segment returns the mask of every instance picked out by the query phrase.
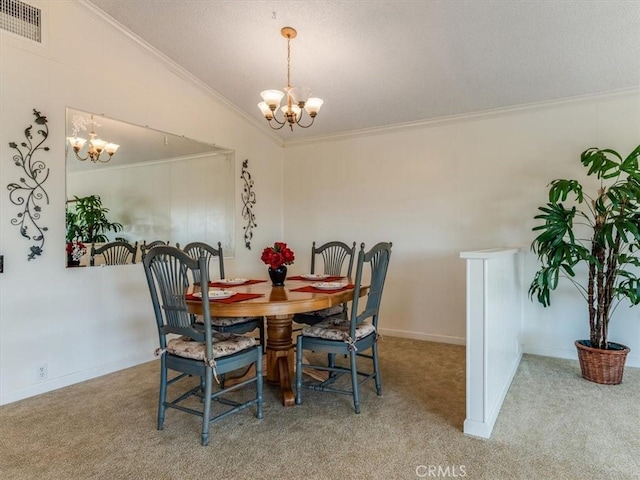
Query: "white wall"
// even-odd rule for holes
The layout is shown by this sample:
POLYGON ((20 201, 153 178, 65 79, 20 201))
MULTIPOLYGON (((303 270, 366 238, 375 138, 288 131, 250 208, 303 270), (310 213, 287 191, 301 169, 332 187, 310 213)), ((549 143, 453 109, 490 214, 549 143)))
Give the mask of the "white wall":
MULTIPOLYGON (((364 242, 369 246, 378 241, 394 241, 393 250, 382 307, 381 326, 383 333, 453 343, 465 343, 465 263, 458 257, 461 251, 512 246, 530 247, 538 206, 546 202, 546 186, 554 177, 584 177, 578 155, 588 147, 609 147, 627 155, 640 141, 640 91, 636 91, 453 119, 417 126, 289 145, 285 150, 284 191, 285 239, 298 251, 302 269, 309 264, 307 246, 314 240, 321 242, 333 239, 364 242)), ((524 351, 575 358, 574 340, 588 336, 586 309, 576 292, 567 286, 553 296, 551 309, 526 301, 524 351)), ((611 340, 627 344, 632 350, 627 363, 640 367, 640 309, 619 309, 611 325, 611 340)), ((525 257, 525 281, 528 285, 536 268, 535 259, 529 252, 525 257)))
POLYGON ((0 405, 149 360, 158 343, 143 272, 140 266, 65 269, 65 108, 69 106, 234 149, 236 161, 236 258, 225 262, 228 272, 236 277, 264 274, 264 267, 259 260, 260 248, 282 237, 282 149, 269 135, 202 88, 142 49, 133 41, 80 5, 68 1, 44 2, 37 4, 44 10, 45 40, 41 47, 0 32, 0 183, 4 192, 0 197, 0 254, 4 255, 5 269, 0 276, 0 405), (50 134, 46 144, 51 151, 35 153, 50 169, 50 178, 44 183, 50 202, 43 207, 41 224, 47 227, 43 256, 27 262, 29 243, 9 221, 21 210, 9 201, 6 184, 17 181, 22 174, 11 159, 15 152, 7 143, 24 141, 24 129, 33 122, 32 108, 40 110, 49 120, 50 134), (254 209, 259 227, 255 231, 252 252, 244 248, 240 196, 242 190, 241 163, 248 158, 258 202, 254 209), (48 381, 37 382, 36 367, 44 363, 48 365, 48 381))
MULTIPOLYGON (((65 159, 65 107, 70 106, 235 149, 238 195, 241 190, 241 161, 248 157, 257 196, 254 250, 248 251, 242 245, 241 202, 236 205, 236 258, 224 263, 232 276, 264 275, 264 267, 258 259, 262 247, 281 239, 289 242, 299 257, 291 272, 308 270, 310 242, 337 239, 362 242, 393 241, 394 246, 381 318, 382 333, 463 344, 465 332, 465 265, 458 252, 504 246, 529 246, 536 207, 545 201, 546 185, 553 178, 580 173, 578 154, 589 146, 611 147, 626 153, 640 141, 640 92, 446 121, 413 127, 298 144, 282 151, 269 135, 214 96, 138 47, 131 39, 75 2, 41 1, 46 26, 44 46, 35 46, 0 33, 0 186, 4 187, 21 176, 7 143, 23 140, 24 127, 33 123, 32 108, 38 108, 50 121, 49 152, 40 154, 52 172, 45 185, 51 202, 42 211, 42 224, 48 227, 43 257, 27 262, 29 244, 9 222, 20 209, 9 202, 6 190, 0 197, 0 254, 5 255, 5 273, 0 274, 0 405, 148 360, 157 343, 143 274, 139 266, 66 269, 64 251, 65 159), (37 382, 36 368, 47 362, 49 381, 37 382)), ((527 302, 524 350, 573 357, 573 339, 586 337, 586 311, 569 288, 554 297, 554 304, 549 310, 527 302)), ((611 338, 632 347, 628 363, 640 366, 640 324, 636 310, 620 310, 611 327, 611 338)), ((531 276, 536 264, 529 254, 525 259, 525 278, 531 276)))

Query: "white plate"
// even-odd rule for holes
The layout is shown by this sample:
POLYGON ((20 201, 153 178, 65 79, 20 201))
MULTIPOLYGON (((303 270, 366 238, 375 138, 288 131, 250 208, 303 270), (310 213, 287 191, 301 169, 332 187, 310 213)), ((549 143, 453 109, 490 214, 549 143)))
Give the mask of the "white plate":
MULTIPOLYGON (((236 292, 231 290, 209 289, 208 296, 209 294, 209 299, 223 299, 228 298, 236 294, 236 292)), ((202 294, 200 291, 192 293, 194 297, 201 298, 202 294)))
POLYGON ((329 277, 329 275, 325 274, 304 274, 300 276, 308 280, 321 280, 325 279, 329 277))
POLYGON ((316 282, 311 284, 314 288, 320 289, 323 290, 336 290, 342 288, 346 286, 346 283, 338 282, 316 282))
POLYGON ((222 284, 229 285, 240 285, 245 283, 249 280, 248 279, 242 278, 225 278, 227 279, 222 279, 217 282, 222 284))

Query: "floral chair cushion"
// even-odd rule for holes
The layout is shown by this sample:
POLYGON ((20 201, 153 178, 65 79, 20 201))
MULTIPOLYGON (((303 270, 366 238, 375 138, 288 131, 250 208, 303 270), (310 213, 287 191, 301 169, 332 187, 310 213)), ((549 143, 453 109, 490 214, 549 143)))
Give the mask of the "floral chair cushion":
MULTIPOLYGON (((219 327, 226 327, 251 321, 253 321, 260 318, 258 317, 211 317, 211 325, 219 327)), ((204 324, 202 315, 196 315, 196 323, 204 324)))
MULTIPOLYGON (((214 339, 213 348, 213 359, 230 355, 254 346, 256 342, 254 338, 230 333, 211 332, 214 339)), ((169 340, 166 351, 171 354, 187 358, 198 360, 205 360, 205 343, 192 340, 188 337, 183 336, 169 340)))
MULTIPOLYGON (((331 340, 338 340, 348 342, 350 341, 349 335, 350 325, 350 320, 337 317, 330 317, 312 326, 305 327, 301 330, 302 335, 321 338, 331 340)), ((356 338, 352 340, 358 340, 374 332, 376 328, 372 325, 364 322, 356 326, 356 338)))

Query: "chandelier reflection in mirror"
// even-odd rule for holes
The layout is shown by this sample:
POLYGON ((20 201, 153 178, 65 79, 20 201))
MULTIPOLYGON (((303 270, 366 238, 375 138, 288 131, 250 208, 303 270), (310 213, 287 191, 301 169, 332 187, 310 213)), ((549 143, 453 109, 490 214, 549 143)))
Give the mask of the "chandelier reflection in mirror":
POLYGON ((291 27, 285 27, 281 29, 281 35, 287 39, 287 85, 284 92, 277 90, 266 90, 260 93, 264 101, 257 105, 273 130, 280 130, 284 125, 288 124, 293 132, 294 123, 302 128, 307 128, 312 125, 324 101, 319 98, 309 98, 311 92, 309 87, 292 87, 290 84, 290 41, 297 36, 296 30, 291 27), (281 122, 277 117, 277 111, 280 106, 282 99, 286 94, 286 105, 281 107, 281 111, 284 117, 281 122), (303 116, 303 108, 307 113, 311 119, 310 124, 304 125, 300 123, 303 116))
POLYGON ((101 139, 96 137, 95 129, 97 125, 94 120, 94 116, 92 114, 89 123, 84 116, 79 115, 74 115, 72 122, 73 126, 72 136, 66 138, 73 149, 76 157, 79 161, 85 161, 89 158, 93 163, 99 162, 104 163, 108 162, 118 149, 119 145, 101 139), (88 150, 84 157, 80 156, 80 152, 88 140, 78 136, 79 130, 87 130, 88 122, 90 125, 89 137, 90 135, 88 150), (101 157, 102 153, 105 153, 109 156, 101 157))

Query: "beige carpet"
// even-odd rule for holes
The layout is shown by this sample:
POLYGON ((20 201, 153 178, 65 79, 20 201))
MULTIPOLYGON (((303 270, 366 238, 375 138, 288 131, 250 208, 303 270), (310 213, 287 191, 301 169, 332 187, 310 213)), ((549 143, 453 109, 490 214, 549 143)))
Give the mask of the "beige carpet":
POLYGON ((188 478, 249 479, 408 479, 441 477, 482 479, 640 479, 640 370, 627 368, 621 386, 600 386, 581 380, 577 362, 525 355, 489 441, 462 435, 465 406, 464 347, 387 337, 380 341, 383 395, 378 398, 370 381, 362 388, 362 414, 354 414, 350 397, 305 390, 301 406, 283 408, 271 386, 265 388, 265 419, 257 420, 251 408, 213 425, 210 446, 200 447, 199 418, 169 409, 163 431, 155 430, 159 363, 153 362, 46 394, 0 407, 0 479, 184 479, 188 478))

